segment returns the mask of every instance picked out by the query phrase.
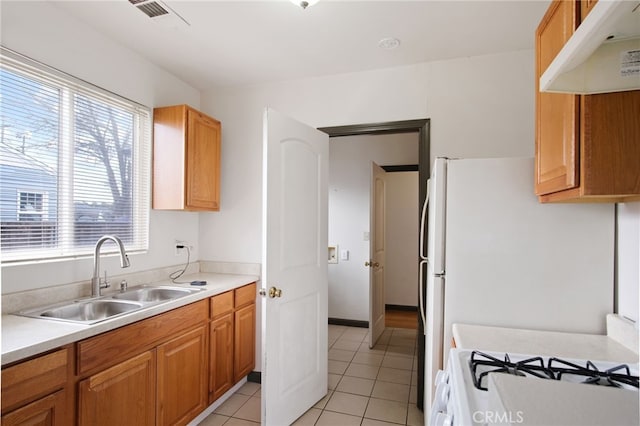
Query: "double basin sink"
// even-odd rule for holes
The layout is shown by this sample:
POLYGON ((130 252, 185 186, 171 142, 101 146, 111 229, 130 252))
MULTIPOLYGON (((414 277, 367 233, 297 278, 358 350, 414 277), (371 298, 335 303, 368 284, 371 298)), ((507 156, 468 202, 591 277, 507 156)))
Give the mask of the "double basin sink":
POLYGON ((19 312, 18 315, 36 318, 57 320, 85 324, 91 324, 143 309, 193 294, 203 289, 166 286, 144 286, 119 293, 98 298, 78 300, 19 312))

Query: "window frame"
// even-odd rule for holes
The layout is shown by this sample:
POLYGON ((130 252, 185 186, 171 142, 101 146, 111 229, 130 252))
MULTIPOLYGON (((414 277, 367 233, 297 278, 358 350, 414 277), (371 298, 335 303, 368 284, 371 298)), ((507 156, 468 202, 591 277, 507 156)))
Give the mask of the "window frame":
MULTIPOLYGON (((59 118, 61 123, 65 120, 66 126, 60 125, 58 154, 62 158, 57 162, 73 162, 75 155, 72 129, 76 118, 75 112, 70 113, 68 108, 73 109, 73 100, 76 95, 84 96, 131 113, 133 118, 132 153, 131 168, 137 172, 132 173, 131 186, 132 199, 131 230, 132 242, 124 242, 128 253, 146 253, 149 248, 149 217, 151 198, 151 143, 152 109, 122 96, 101 88, 6 48, 0 46, 0 65, 2 69, 59 89, 60 95, 60 105, 59 118)), ((64 169, 60 165, 56 172, 57 182, 55 221, 59 229, 56 246, 52 248, 45 245, 38 247, 10 248, 1 251, 0 263, 4 266, 89 257, 93 256, 94 246, 78 245, 73 241, 75 221, 73 190, 71 184, 74 174, 72 166, 64 169)), ((26 213, 20 211, 20 193, 43 193, 42 221, 49 221, 51 201, 50 196, 40 189, 21 189, 29 186, 27 181, 17 190, 17 201, 16 218, 19 222, 20 215, 26 213)), ((105 247, 104 253, 115 252, 115 248, 105 247)))

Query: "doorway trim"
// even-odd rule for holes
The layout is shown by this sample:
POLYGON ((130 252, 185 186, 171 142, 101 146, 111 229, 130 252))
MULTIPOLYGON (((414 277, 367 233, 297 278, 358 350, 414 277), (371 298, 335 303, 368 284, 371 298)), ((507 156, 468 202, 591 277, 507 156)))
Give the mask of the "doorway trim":
POLYGON ((430 118, 424 119, 418 119, 373 123, 349 125, 324 127, 319 127, 318 130, 325 132, 331 137, 382 134, 404 133, 419 132, 419 204, 421 206, 426 196, 426 181, 430 175, 430 118))
MULTIPOLYGON (((427 181, 430 176, 430 119, 420 119, 374 123, 324 127, 318 128, 318 130, 325 132, 331 137, 384 134, 419 132, 419 208, 417 214, 417 219, 419 224, 421 212, 420 208, 424 203, 426 197, 427 185, 427 181)), ((424 358, 425 354, 424 327, 422 321, 418 321, 418 357, 417 382, 417 404, 418 408, 423 409, 424 396, 424 358)))

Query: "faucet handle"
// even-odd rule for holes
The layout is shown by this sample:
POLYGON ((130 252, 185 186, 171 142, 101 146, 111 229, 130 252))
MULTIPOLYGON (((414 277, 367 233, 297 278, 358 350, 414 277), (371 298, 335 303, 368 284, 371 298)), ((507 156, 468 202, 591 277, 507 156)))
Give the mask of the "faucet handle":
POLYGON ((105 269, 104 273, 104 277, 103 281, 101 278, 100 287, 101 288, 109 288, 110 286, 110 284, 107 277, 107 272, 105 269))

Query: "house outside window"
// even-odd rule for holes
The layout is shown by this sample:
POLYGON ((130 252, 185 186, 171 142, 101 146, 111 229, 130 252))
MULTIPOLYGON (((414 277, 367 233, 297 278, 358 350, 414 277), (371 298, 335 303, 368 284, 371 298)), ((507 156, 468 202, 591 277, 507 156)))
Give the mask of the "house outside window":
POLYGON ((49 218, 46 217, 47 203, 47 194, 39 192, 18 192, 18 214, 17 221, 45 221, 49 218))
POLYGON ((143 251, 148 248, 148 224, 150 169, 150 110, 142 106, 21 56, 6 49, 0 49, 0 235, 2 263, 20 262, 91 255, 96 241, 104 234, 120 236, 128 252, 143 251))

